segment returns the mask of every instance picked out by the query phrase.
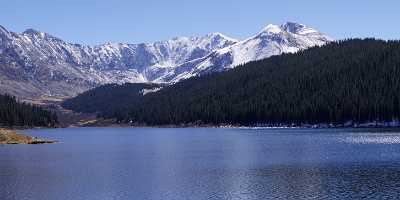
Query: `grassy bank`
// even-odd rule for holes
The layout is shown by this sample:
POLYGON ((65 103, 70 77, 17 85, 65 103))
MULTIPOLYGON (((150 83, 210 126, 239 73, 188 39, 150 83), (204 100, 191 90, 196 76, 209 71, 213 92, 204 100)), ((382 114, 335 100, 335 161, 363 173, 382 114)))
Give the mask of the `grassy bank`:
POLYGON ((40 144, 51 143, 55 143, 56 141, 40 139, 35 137, 28 136, 20 134, 13 130, 2 128, 0 128, 0 144, 40 144))

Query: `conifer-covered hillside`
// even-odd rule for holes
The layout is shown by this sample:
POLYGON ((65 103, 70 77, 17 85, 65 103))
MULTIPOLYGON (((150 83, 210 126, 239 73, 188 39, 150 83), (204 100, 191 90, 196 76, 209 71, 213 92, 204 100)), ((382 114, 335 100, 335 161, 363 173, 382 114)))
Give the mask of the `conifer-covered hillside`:
POLYGON ((37 126, 44 127, 51 127, 55 126, 58 122, 57 117, 55 114, 40 107, 32 105, 25 103, 18 102, 15 97, 7 95, 0 95, 0 127, 28 126, 31 127, 37 126))

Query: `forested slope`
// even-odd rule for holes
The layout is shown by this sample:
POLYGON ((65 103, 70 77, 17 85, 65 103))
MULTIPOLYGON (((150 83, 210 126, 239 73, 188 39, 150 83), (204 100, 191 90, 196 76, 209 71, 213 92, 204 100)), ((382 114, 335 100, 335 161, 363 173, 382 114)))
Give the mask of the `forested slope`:
POLYGON ((24 103, 18 102, 14 97, 7 95, 0 95, 0 127, 26 126, 35 127, 33 126, 50 127, 54 126, 58 123, 57 116, 53 113, 49 111, 43 109, 39 107, 24 103))
POLYGON ((126 83, 124 84, 107 84, 85 92, 72 99, 69 99, 63 102, 63 107, 69 109, 79 112, 87 113, 106 112, 112 112, 113 110, 118 108, 122 105, 128 105, 133 103, 145 94, 150 92, 154 89, 164 87, 160 84, 146 83, 126 83))

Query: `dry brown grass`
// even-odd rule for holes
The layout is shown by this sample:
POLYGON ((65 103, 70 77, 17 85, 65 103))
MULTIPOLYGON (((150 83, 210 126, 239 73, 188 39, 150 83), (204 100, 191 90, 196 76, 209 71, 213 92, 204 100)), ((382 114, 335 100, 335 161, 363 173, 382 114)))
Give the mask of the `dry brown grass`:
POLYGON ((0 144, 39 144, 50 143, 54 143, 57 141, 44 140, 28 136, 22 135, 23 134, 18 134, 16 131, 2 128, 0 128, 0 144))

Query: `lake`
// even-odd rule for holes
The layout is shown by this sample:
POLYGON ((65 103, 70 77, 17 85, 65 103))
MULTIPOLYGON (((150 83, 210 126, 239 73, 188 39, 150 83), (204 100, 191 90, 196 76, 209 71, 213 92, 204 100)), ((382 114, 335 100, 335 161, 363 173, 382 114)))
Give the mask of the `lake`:
POLYGON ((201 128, 165 129, 159 128, 71 128, 61 129, 26 130, 25 134, 59 140, 61 143, 44 145, 0 145, 0 199, 7 200, 39 199, 44 200, 83 200, 122 199, 152 200, 257 199, 400 199, 400 130, 386 129, 223 129, 201 128))

